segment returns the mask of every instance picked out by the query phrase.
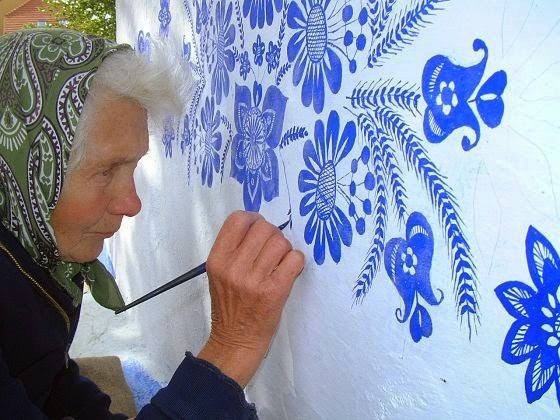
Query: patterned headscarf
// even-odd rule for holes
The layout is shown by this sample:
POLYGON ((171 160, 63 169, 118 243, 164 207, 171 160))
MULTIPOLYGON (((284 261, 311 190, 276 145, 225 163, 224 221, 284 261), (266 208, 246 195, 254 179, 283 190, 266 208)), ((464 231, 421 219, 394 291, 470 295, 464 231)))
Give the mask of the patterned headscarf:
POLYGON ((37 263, 47 269, 61 286, 68 292, 76 306, 81 303, 82 291, 71 279, 81 272, 96 301, 107 308, 115 309, 125 305, 114 279, 99 261, 82 264, 61 261, 50 221, 52 212, 60 197, 75 133, 79 118, 94 75, 104 59, 116 51, 130 47, 126 45, 117 45, 104 39, 68 30, 56 29, 34 29, 14 33, 0 37, 0 221, 19 241, 37 263))

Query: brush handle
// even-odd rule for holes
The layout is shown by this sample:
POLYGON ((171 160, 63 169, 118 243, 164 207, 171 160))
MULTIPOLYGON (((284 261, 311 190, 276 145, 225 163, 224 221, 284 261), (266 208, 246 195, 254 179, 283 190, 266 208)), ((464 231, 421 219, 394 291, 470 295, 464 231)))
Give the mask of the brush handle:
POLYGON ((127 310, 137 305, 162 293, 174 287, 198 276, 206 272, 206 261, 186 273, 167 283, 159 287, 154 290, 130 303, 119 309, 115 311, 115 314, 118 314, 127 310))
MULTIPOLYGON (((164 292, 172 288, 198 276, 206 272, 206 261, 186 273, 167 283, 163 285, 143 296, 117 310, 115 310, 115 314, 119 314, 164 292)), ((281 230, 287 227, 291 222, 291 218, 285 222, 277 227, 281 230)))

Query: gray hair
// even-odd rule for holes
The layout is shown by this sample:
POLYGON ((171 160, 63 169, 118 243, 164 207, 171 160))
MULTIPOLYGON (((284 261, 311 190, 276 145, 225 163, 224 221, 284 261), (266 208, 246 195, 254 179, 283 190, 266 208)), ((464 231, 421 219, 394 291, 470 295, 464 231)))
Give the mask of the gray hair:
POLYGON ((150 122, 151 131, 161 132, 164 118, 181 116, 194 89, 195 83, 189 65, 172 53, 160 43, 152 40, 151 53, 149 58, 132 50, 120 50, 107 57, 99 67, 95 74, 79 120, 75 135, 68 165, 68 173, 77 168, 85 158, 87 141, 93 118, 95 112, 105 101, 116 98, 124 98, 138 102, 147 112, 150 122))

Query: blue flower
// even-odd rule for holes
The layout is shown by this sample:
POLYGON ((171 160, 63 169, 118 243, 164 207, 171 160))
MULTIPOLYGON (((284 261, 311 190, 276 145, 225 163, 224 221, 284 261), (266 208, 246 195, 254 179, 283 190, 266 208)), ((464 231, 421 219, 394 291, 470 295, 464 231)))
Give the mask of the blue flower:
MULTIPOLYGON (((472 95, 482 79, 488 58, 488 49, 482 40, 476 39, 473 44, 474 51, 483 50, 484 54, 481 62, 470 67, 463 67, 452 63, 450 59, 442 55, 433 56, 425 65, 422 77, 422 92, 427 105, 427 109, 424 116, 424 132, 429 142, 438 143, 444 140, 455 130, 461 127, 470 127, 476 135, 473 142, 466 134, 462 140, 462 146, 465 151, 472 149, 478 142, 480 138, 480 125, 469 103, 472 95)), ((506 72, 498 71, 491 76, 482 86, 476 96, 475 100, 479 114, 484 123, 493 129, 500 124, 504 111, 504 104, 501 96, 507 83, 506 72)))
POLYGON ((316 120, 314 135, 315 141, 307 140, 303 149, 303 156, 307 169, 300 171, 298 181, 299 192, 305 193, 300 203, 300 216, 309 216, 304 232, 304 237, 307 244, 314 243, 314 258, 317 264, 323 264, 325 257, 325 249, 327 245, 331 256, 334 262, 338 263, 341 258, 341 242, 347 247, 351 245, 352 239, 352 227, 347 217, 339 207, 336 200, 339 189, 336 171, 337 166, 343 158, 347 156, 354 144, 356 135, 356 127, 353 121, 347 122, 341 134, 339 114, 335 111, 331 111, 328 118, 326 130, 321 120, 316 120))
POLYGON ((268 45, 268 51, 266 54, 266 60, 268 64, 268 72, 269 74, 275 69, 278 67, 280 58, 280 49, 276 44, 271 41, 270 41, 268 45))
POLYGON ((244 79, 242 80, 246 80, 248 74, 251 69, 250 61, 249 60, 247 51, 244 51, 240 56, 240 76, 244 79))
POLYGON ((171 14, 169 6, 169 0, 160 0, 160 10, 158 14, 158 19, 160 23, 159 34, 162 37, 167 37, 169 33, 169 25, 171 21, 171 14))
POLYGON ((262 199, 269 202, 278 195, 279 172, 278 167, 278 160, 274 150, 279 145, 287 99, 275 85, 268 88, 261 106, 262 89, 260 84, 254 83, 252 99, 249 87, 236 85, 234 114, 236 131, 232 144, 232 163, 231 176, 243 185, 243 197, 245 210, 259 211, 262 199))
POLYGON ((277 13, 282 7, 282 0, 244 0, 243 5, 243 15, 245 18, 250 14, 249 22, 252 29, 254 29, 258 23, 258 28, 263 28, 265 19, 266 16, 266 22, 269 26, 272 24, 274 15, 274 7, 277 13))
POLYGON ((232 72, 235 65, 235 60, 233 52, 230 47, 233 43, 235 39, 235 29, 234 25, 230 23, 232 15, 232 4, 230 2, 226 10, 226 0, 221 0, 216 4, 215 49, 215 67, 211 77, 211 89, 212 95, 216 97, 217 104, 221 104, 222 96, 229 96, 229 76, 228 72, 232 72))
POLYGON ((430 273, 434 248, 433 232, 425 216, 415 211, 409 217, 406 224, 406 238, 394 238, 389 241, 385 249, 384 260, 386 272, 397 289, 404 303, 404 314, 401 308, 396 309, 396 317, 399 322, 404 323, 410 318, 410 323, 409 327, 411 336, 414 341, 418 342, 424 337, 430 337, 432 333, 432 321, 427 309, 418 301, 421 296, 429 305, 439 305, 443 299, 443 292, 439 290, 440 295, 438 299, 431 288, 430 273))
POLYGON ((214 172, 219 172, 220 166, 220 158, 219 153, 222 143, 222 135, 218 129, 220 124, 220 111, 215 109, 214 98, 206 98, 204 107, 201 110, 201 116, 202 136, 201 140, 202 146, 201 154, 202 168, 201 176, 203 185, 206 183, 210 188, 212 185, 214 172))
POLYGON ((508 281, 498 286, 494 291, 507 312, 515 319, 505 338, 501 357, 507 364, 519 364, 529 360, 525 377, 525 388, 527 400, 530 404, 539 399, 555 384, 558 403, 560 404, 560 261, 556 251, 548 240, 534 227, 530 225, 526 238, 526 256, 529 272, 536 290, 521 281, 508 281))
POLYGON ((263 62, 263 57, 265 50, 265 46, 264 42, 262 42, 260 34, 258 35, 257 36, 256 40, 253 44, 253 48, 252 46, 254 57, 254 61, 256 65, 261 66, 263 62))
MULTIPOLYGON (((293 69, 293 86, 299 85, 303 79, 301 91, 301 99, 304 106, 310 106, 311 102, 316 113, 323 112, 325 98, 325 78, 332 93, 336 94, 341 89, 342 69, 341 61, 337 54, 340 49, 334 42, 334 37, 329 37, 335 29, 330 30, 328 25, 330 19, 336 19, 335 14, 336 3, 328 0, 294 0, 289 4, 287 21, 289 27, 296 30, 294 34, 289 41, 287 49, 288 59, 291 63, 295 61, 293 69), (325 10, 330 6, 329 11, 325 10)), ((337 22, 332 22, 333 27, 337 22)))

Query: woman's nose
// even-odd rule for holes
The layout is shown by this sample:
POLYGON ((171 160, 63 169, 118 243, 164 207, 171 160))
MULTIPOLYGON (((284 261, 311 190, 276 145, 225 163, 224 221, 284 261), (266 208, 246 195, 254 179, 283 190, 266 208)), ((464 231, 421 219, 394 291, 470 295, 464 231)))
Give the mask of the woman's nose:
POLYGON ((141 200, 137 194, 136 189, 133 182, 125 191, 120 193, 113 199, 112 206, 110 210, 113 214, 126 216, 131 217, 135 216, 140 212, 141 208, 141 200))

